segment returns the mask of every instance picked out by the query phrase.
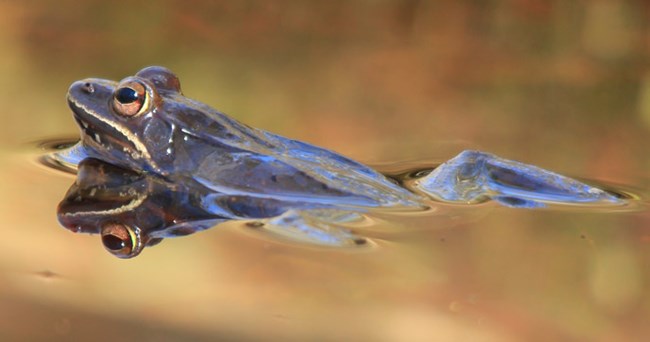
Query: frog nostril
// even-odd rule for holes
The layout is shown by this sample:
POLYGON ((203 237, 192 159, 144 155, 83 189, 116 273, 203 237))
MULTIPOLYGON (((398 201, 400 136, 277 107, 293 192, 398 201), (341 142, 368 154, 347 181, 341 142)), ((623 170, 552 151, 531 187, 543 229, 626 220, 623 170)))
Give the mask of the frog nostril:
POLYGON ((94 92, 94 88, 92 84, 88 82, 85 82, 82 87, 82 91, 83 91, 88 94, 92 94, 94 92))

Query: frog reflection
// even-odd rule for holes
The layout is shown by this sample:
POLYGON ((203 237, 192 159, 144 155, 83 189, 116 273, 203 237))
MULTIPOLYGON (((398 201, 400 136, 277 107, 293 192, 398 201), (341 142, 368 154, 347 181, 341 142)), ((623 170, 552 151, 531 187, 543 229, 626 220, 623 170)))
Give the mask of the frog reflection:
POLYGON ((512 207, 540 207, 548 203, 618 205, 625 201, 600 189, 537 167, 503 159, 483 152, 466 151, 437 168, 427 176, 403 186, 368 167, 331 151, 247 126, 204 104, 185 97, 181 91, 179 79, 170 71, 161 67, 149 67, 119 82, 100 79, 88 79, 73 83, 68 92, 68 103, 81 130, 81 141, 73 147, 54 156, 59 162, 76 165, 86 158, 93 158, 142 175, 155 177, 186 192, 197 191, 195 201, 203 201, 200 209, 224 219, 284 217, 276 222, 288 228, 282 232, 303 232, 314 226, 321 226, 316 232, 316 242, 330 241, 334 245, 351 239, 345 231, 329 228, 333 212, 362 212, 371 208, 420 208, 430 205, 432 200, 459 203, 475 203, 491 200, 512 207), (294 219, 324 210, 329 214, 314 216, 326 220, 294 219))
POLYGON ((161 178, 138 173, 108 164, 94 158, 86 158, 79 164, 77 179, 57 208, 60 224, 74 232, 97 233, 101 234, 103 243, 107 250, 119 257, 132 257, 140 253, 144 247, 158 243, 163 237, 189 234, 212 226, 223 220, 193 205, 200 197, 200 193, 188 191, 187 186, 170 184, 161 178))
POLYGON ((165 238, 187 235, 210 228, 224 221, 235 219, 241 220, 256 219, 248 222, 248 226, 272 235, 288 238, 297 241, 321 245, 354 246, 365 244, 365 239, 354 235, 341 226, 336 230, 331 229, 337 222, 357 218, 329 205, 310 205, 310 211, 300 212, 292 211, 292 206, 266 206, 267 210, 239 196, 221 196, 197 183, 188 182, 179 184, 172 183, 154 174, 136 172, 112 165, 93 158, 85 158, 78 166, 77 179, 58 206, 58 219, 63 226, 74 232, 101 234, 103 246, 112 254, 121 258, 130 258, 139 254, 145 246, 155 245, 165 238), (326 216, 328 225, 317 223, 326 216))

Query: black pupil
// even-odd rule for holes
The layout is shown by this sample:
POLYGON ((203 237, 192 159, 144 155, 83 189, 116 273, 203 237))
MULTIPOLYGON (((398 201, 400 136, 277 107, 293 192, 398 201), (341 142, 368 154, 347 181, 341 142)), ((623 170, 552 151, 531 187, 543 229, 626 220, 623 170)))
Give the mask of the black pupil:
POLYGON ((138 100, 138 96, 137 92, 133 89, 132 88, 124 87, 125 88, 120 88, 117 92, 115 97, 120 103, 124 104, 128 104, 134 102, 138 100))
POLYGON ((118 251, 126 247, 127 247, 127 243, 116 236, 112 235, 106 235, 102 237, 102 241, 105 247, 111 250, 118 251))

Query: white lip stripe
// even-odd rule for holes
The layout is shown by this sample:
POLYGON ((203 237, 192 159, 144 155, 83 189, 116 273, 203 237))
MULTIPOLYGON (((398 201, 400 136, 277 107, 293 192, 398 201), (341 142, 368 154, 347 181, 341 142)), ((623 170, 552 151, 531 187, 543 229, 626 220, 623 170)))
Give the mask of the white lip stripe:
POLYGON ((67 217, 86 216, 109 215, 114 215, 133 210, 139 206, 144 202, 147 197, 146 193, 141 195, 124 205, 117 208, 101 211, 94 211, 74 212, 63 214, 67 217))
POLYGON ((68 99, 76 106, 81 109, 86 113, 92 116, 98 120, 114 128, 125 137, 128 141, 132 143, 141 156, 147 160, 155 170, 159 171, 157 164, 153 161, 149 152, 144 144, 133 134, 129 130, 115 122, 107 119, 97 114, 93 111, 89 110, 89 108, 75 100, 75 99, 69 96, 68 99))

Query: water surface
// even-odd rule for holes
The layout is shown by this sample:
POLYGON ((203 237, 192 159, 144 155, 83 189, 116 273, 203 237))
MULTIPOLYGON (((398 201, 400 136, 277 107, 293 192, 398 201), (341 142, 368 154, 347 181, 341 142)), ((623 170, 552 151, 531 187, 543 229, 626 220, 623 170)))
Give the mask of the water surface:
POLYGON ((185 94, 220 109, 246 123, 334 150, 371 165, 398 165, 397 171, 442 162, 466 148, 476 148, 573 176, 599 181, 648 198, 650 161, 647 140, 650 118, 646 45, 642 42, 648 31, 647 5, 636 1, 580 4, 538 4, 526 1, 513 6, 385 1, 376 5, 342 2, 306 2, 281 8, 255 1, 240 5, 170 2, 133 11, 92 1, 82 6, 75 2, 32 6, 8 3, 0 5, 0 60, 2 109, 0 131, 0 233, 0 340, 86 340, 92 338, 136 340, 460 340, 476 341, 565 340, 641 340, 650 335, 646 317, 650 317, 650 214, 645 203, 630 211, 561 209, 517 210, 486 203, 472 206, 441 205, 433 212, 376 214, 363 223, 377 246, 359 251, 313 248, 270 239, 234 222, 186 237, 167 240, 129 261, 118 260, 103 249, 98 236, 75 235, 57 225, 56 206, 75 177, 39 165, 35 141, 74 136, 78 132, 63 97, 70 82, 89 76, 119 79, 151 64, 165 65, 179 74, 185 94))

